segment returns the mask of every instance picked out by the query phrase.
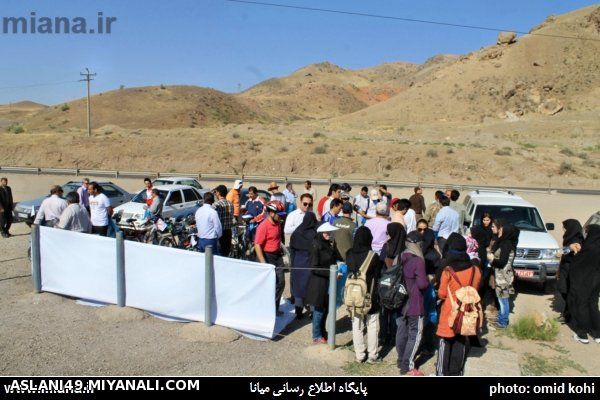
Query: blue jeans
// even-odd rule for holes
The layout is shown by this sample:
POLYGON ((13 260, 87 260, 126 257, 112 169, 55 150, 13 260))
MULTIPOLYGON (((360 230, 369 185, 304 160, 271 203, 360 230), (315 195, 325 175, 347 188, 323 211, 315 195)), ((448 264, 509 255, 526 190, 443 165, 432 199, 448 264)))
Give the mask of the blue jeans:
POLYGON ((319 339, 324 336, 325 329, 324 329, 327 317, 327 313, 325 309, 318 307, 314 307, 312 315, 312 336, 313 340, 319 339))
POLYGON ((219 255, 218 246, 218 239, 206 239, 200 238, 197 245, 199 251, 204 253, 207 246, 212 246, 213 255, 219 255))
POLYGON ((509 321, 509 312, 510 308, 509 303, 509 298, 502 298, 498 298, 500 309, 498 313, 498 317, 497 322, 499 326, 505 327, 508 325, 509 321))

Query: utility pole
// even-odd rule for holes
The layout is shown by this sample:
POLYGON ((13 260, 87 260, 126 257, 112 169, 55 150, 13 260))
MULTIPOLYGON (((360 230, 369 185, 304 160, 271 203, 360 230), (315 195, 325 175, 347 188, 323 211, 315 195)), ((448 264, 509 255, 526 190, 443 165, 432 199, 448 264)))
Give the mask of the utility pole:
POLYGON ((90 83, 93 79, 92 77, 98 75, 95 73, 90 73, 89 69, 85 68, 86 73, 80 73, 80 75, 85 77, 86 78, 79 80, 82 81, 86 81, 87 83, 87 117, 88 133, 88 137, 91 137, 91 112, 90 89, 90 83))

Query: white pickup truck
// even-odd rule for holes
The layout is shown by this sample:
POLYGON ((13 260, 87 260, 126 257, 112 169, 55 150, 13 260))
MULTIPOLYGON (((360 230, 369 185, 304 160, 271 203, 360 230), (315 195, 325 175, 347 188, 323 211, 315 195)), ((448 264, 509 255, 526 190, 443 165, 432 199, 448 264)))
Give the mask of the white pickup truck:
POLYGON ((555 279, 560 260, 556 257, 559 247, 556 241, 548 231, 554 229, 554 223, 545 224, 536 206, 511 192, 507 191, 477 190, 466 195, 464 202, 471 225, 480 225, 483 214, 487 212, 495 219, 501 218, 518 228, 520 232, 517 250, 513 265, 516 278, 523 280, 537 282, 544 284, 549 280, 555 279))

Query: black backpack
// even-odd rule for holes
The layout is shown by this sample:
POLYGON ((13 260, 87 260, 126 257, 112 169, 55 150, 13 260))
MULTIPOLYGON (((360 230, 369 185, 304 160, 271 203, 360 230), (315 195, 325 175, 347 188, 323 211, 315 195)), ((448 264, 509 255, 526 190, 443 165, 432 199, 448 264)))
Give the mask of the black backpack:
POLYGON ((390 310, 396 310, 402 308, 408 298, 408 292, 406 288, 403 271, 403 267, 400 263, 389 269, 385 268, 384 269, 381 274, 378 292, 381 306, 390 310))

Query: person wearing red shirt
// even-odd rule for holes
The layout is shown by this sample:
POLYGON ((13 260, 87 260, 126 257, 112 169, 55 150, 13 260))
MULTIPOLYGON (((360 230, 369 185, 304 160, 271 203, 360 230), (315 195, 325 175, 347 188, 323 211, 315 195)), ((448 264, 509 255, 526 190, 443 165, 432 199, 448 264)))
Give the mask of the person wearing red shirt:
POLYGON ((279 304, 285 287, 284 266, 283 258, 281 250, 282 234, 281 217, 286 215, 284 205, 280 201, 274 200, 266 204, 265 209, 268 217, 257 227, 254 241, 257 260, 261 263, 267 263, 275 266, 276 280, 275 308, 277 316, 284 314, 278 310, 279 304))

